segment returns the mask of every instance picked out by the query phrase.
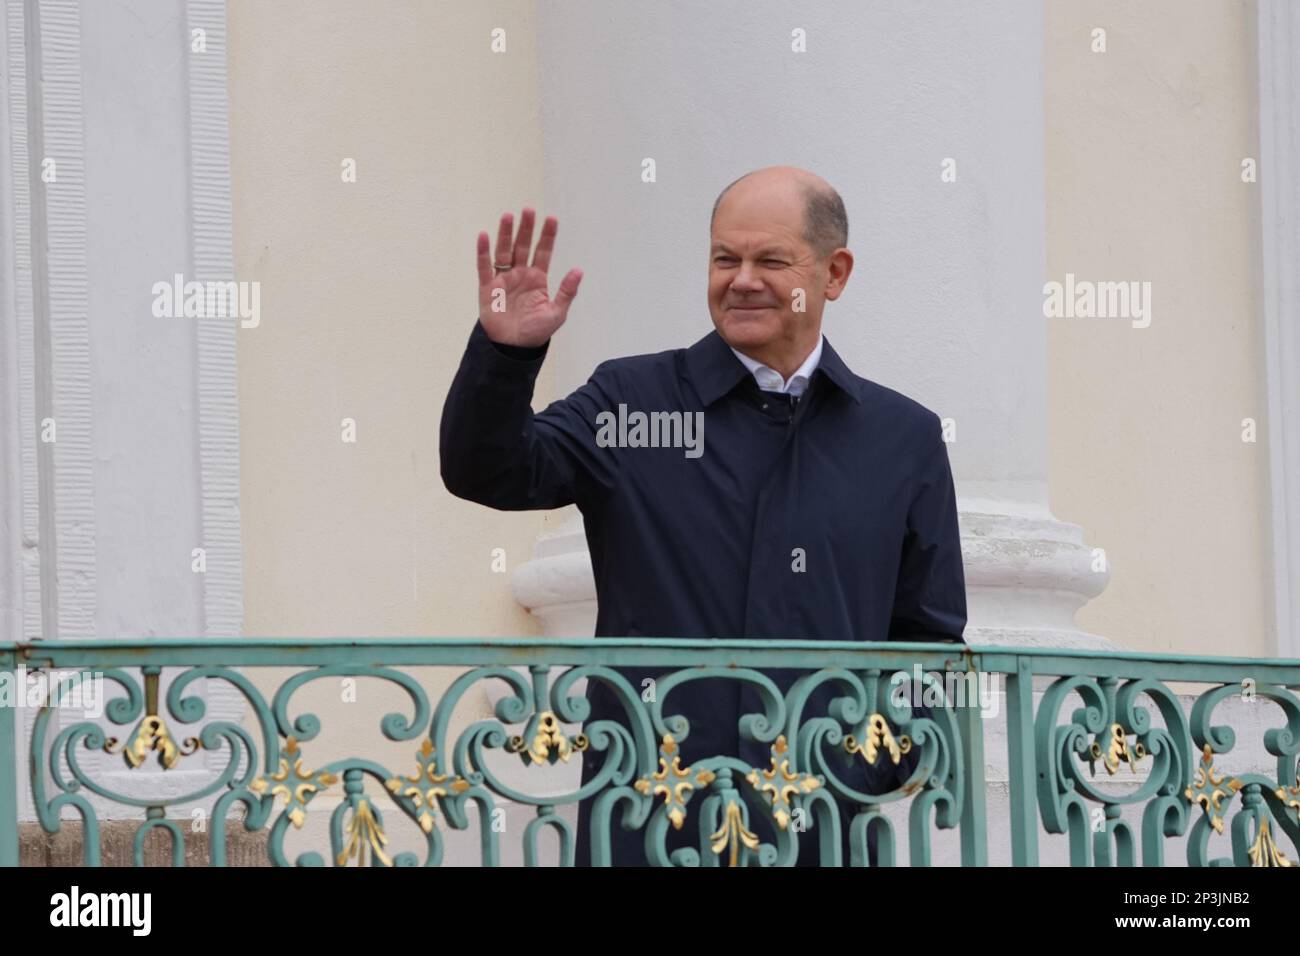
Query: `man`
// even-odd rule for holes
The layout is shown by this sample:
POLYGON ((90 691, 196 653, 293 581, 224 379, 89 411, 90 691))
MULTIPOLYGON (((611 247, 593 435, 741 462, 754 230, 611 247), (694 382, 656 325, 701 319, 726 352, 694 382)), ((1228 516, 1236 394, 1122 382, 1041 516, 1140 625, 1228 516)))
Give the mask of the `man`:
MULTIPOLYGON (((714 330, 686 349, 605 361, 582 388, 535 415, 530 406, 535 376, 578 291, 582 272, 570 269, 551 300, 546 281, 558 224, 548 217, 530 265, 535 212, 525 207, 516 236, 511 214, 502 215, 493 255, 486 232, 477 237, 480 313, 445 405, 441 426, 441 474, 452 494, 502 510, 553 509, 575 502, 583 515, 598 597, 597 636, 842 640, 961 641, 967 612, 954 488, 938 416, 901 394, 854 375, 821 334, 824 304, 841 296, 853 267, 843 201, 823 179, 798 168, 770 167, 743 176, 720 194, 711 223, 708 299, 714 330), (702 422, 696 444, 628 440, 610 421, 631 412, 681 414, 683 440, 690 421, 702 422)), ((683 685, 664 704, 664 713, 686 716, 690 730, 680 749, 683 767, 705 757, 740 755, 750 766, 769 767, 769 746, 740 738, 739 717, 763 710, 750 686, 717 680, 683 685)), ((899 767, 841 755, 840 777, 862 792, 883 793, 897 786, 918 764, 914 749, 899 767)), ((614 865, 644 863, 643 835, 612 826, 614 865)), ((623 708, 605 684, 590 682, 591 719, 623 720, 623 708)), ((586 864, 591 805, 580 805, 578 862, 586 864)), ((825 686, 811 698, 805 714, 824 715, 834 692, 825 686)), ((817 864, 817 841, 811 833, 800 840, 800 865, 817 864)), ((601 769, 603 755, 593 747, 584 754, 584 783, 601 769)), ((635 689, 658 671, 627 667, 621 671, 635 689)), ((766 671, 784 691, 798 674, 766 671)), ((699 845, 698 833, 675 835, 678 846, 699 845)))

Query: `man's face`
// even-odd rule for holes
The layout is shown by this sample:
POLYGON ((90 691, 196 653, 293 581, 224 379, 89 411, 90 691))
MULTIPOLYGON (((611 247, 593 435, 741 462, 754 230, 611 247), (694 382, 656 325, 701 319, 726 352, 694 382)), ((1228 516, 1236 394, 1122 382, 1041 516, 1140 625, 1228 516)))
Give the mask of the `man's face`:
POLYGON ((820 261, 804 239, 804 200, 799 190, 782 185, 741 180, 724 196, 711 230, 708 296, 711 316, 718 332, 730 346, 759 358, 795 350, 805 354, 815 343, 826 298, 838 297, 838 287, 827 294, 828 264, 820 261))

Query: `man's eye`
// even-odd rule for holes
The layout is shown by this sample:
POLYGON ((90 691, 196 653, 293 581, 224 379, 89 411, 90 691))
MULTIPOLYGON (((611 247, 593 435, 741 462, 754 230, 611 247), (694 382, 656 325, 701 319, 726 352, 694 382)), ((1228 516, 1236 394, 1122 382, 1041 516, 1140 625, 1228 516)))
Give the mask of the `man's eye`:
POLYGON ((715 262, 730 262, 735 260, 731 257, 719 256, 714 259, 715 262))
POLYGON ((781 260, 771 259, 766 259, 765 262, 766 264, 780 266, 784 264, 781 260))

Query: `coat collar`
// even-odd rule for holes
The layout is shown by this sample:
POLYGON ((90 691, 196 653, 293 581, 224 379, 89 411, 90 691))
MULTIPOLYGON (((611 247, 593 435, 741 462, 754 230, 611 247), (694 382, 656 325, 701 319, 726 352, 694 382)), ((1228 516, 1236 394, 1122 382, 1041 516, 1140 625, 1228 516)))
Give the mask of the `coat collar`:
MULTIPOLYGON (((688 373, 703 404, 707 407, 728 393, 751 373, 736 356, 715 328, 686 350, 686 364, 688 373)), ((823 348, 819 364, 812 378, 822 374, 857 403, 861 402, 855 377, 832 347, 828 339, 823 339, 823 348)))

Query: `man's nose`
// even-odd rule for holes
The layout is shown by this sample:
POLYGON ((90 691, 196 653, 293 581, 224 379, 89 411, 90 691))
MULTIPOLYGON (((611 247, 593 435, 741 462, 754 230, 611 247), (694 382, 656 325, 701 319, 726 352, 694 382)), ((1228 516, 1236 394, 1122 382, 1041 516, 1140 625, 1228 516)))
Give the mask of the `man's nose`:
POLYGON ((733 280, 732 285, 733 289, 740 291, 758 290, 762 288, 762 284, 753 270, 748 266, 742 263, 739 271, 733 280))

